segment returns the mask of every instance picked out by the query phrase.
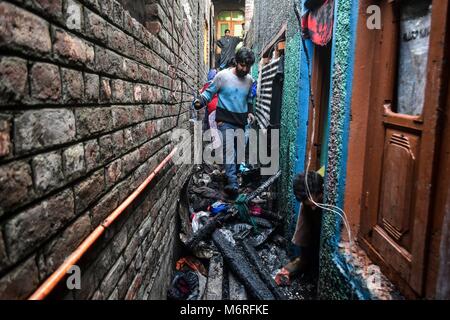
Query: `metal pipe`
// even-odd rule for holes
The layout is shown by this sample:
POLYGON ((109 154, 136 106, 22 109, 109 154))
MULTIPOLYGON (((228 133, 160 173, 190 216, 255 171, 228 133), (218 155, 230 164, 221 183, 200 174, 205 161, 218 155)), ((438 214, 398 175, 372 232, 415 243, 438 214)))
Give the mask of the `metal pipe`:
POLYGON ((49 295, 62 279, 66 276, 69 269, 79 261, 82 257, 92 246, 109 226, 122 214, 125 210, 142 192, 154 178, 159 171, 172 159, 178 148, 174 148, 172 152, 159 164, 139 187, 117 208, 95 229, 63 263, 29 298, 29 300, 42 300, 49 295))

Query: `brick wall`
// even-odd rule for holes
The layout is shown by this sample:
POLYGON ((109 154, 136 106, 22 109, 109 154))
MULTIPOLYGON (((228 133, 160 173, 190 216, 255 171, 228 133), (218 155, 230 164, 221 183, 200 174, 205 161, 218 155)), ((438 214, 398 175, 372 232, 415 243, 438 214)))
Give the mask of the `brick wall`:
MULTIPOLYGON (((134 19, 117 0, 14 0, 0 1, 0 298, 26 299, 64 260, 94 228, 122 202, 173 149, 170 139, 172 129, 189 125, 190 88, 171 78, 170 65, 177 65, 190 85, 196 87, 205 79, 205 68, 202 64, 202 19, 197 18, 205 9, 195 1, 181 0, 139 1, 146 13, 134 19), (178 118, 181 100, 183 108, 178 118)), ((176 167, 170 163, 143 194, 105 234, 80 262, 82 274, 82 290, 69 292, 63 285, 53 294, 58 298, 92 299, 121 298, 134 299, 163 298, 170 279, 176 241, 176 205, 180 187, 187 177, 190 167, 176 167)))

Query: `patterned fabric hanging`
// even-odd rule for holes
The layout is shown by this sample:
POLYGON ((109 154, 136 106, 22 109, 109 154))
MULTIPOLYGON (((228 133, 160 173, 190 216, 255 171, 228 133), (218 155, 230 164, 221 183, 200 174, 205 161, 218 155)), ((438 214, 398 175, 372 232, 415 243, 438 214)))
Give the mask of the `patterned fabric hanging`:
POLYGON ((331 38, 333 33, 334 13, 334 0, 325 0, 321 6, 313 10, 309 10, 302 18, 302 36, 307 39, 311 39, 314 44, 321 46, 325 46, 329 42, 331 38))

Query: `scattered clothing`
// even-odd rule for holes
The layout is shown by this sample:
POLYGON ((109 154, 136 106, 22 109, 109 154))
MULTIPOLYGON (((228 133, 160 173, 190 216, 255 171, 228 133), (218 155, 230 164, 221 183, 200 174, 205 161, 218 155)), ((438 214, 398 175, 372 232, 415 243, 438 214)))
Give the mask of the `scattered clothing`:
POLYGON ((213 217, 221 213, 225 212, 229 209, 229 205, 220 201, 213 204, 210 209, 211 213, 212 218, 213 217))
POLYGON ((195 213, 193 214, 192 219, 192 229, 194 233, 195 233, 206 224, 210 215, 208 212, 206 212, 200 211, 202 212, 195 213))
POLYGON ((169 300, 202 300, 205 290, 207 279, 206 277, 207 273, 203 265, 195 257, 187 257, 179 260, 176 264, 176 272, 170 288, 169 288, 167 296, 169 300))

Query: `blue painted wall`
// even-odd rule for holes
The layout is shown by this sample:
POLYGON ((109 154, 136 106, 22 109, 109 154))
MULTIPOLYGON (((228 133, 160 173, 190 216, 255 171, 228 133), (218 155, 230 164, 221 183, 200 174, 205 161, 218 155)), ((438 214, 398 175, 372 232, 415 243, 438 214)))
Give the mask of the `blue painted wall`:
MULTIPOLYGON (((354 56, 358 10, 358 0, 335 0, 335 12, 334 31, 332 47, 331 78, 328 133, 328 149, 325 182, 325 202, 343 208, 343 204, 345 192, 346 167, 348 152, 348 140, 350 120, 351 97, 353 77, 354 56)), ((323 299, 362 299, 368 297, 365 291, 359 283, 358 279, 352 275, 350 268, 344 261, 338 251, 338 244, 341 238, 342 226, 342 219, 332 212, 326 211, 323 218, 322 238, 320 259, 319 297, 323 299)))

